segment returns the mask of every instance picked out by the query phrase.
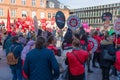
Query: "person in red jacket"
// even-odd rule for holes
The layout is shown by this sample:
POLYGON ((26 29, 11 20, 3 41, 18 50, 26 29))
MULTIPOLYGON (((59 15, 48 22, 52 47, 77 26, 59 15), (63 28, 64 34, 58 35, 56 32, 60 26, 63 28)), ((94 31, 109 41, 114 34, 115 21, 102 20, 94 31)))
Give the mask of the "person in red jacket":
POLYGON ((55 55, 60 56, 61 56, 61 50, 56 47, 55 44, 56 44, 56 40, 54 36, 49 36, 48 40, 48 44, 47 48, 53 51, 55 55))
POLYGON ((95 31, 92 36, 97 42, 98 43, 98 47, 94 54, 92 64, 93 62, 93 67, 98 68, 95 64, 96 60, 97 60, 99 64, 100 62, 100 45, 101 39, 98 34, 98 31, 95 31))
POLYGON ((116 52, 116 60, 114 65, 117 70, 117 77, 118 75, 117 80, 120 80, 120 48, 119 51, 116 52))
POLYGON ((74 39, 72 43, 73 49, 71 52, 67 52, 66 57, 67 57, 66 60, 66 64, 68 64, 69 74, 69 79, 67 80, 84 80, 84 72, 85 74, 84 64, 88 57, 88 52, 83 50, 80 48, 80 44, 79 40, 75 39, 74 39))

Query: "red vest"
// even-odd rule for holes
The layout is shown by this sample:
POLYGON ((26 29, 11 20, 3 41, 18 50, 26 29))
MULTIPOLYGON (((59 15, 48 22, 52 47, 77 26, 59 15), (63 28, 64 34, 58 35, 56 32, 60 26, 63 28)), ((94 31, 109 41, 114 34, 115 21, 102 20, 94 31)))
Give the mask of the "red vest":
POLYGON ((116 58, 115 67, 119 72, 120 70, 120 51, 117 51, 116 54, 116 58))
POLYGON ((88 52, 83 50, 73 50, 72 52, 68 52, 66 56, 67 56, 67 59, 68 59, 68 66, 69 66, 70 73, 74 76, 80 75, 84 73, 86 71, 84 70, 84 63, 87 59, 88 58, 88 52), (74 56, 75 53, 77 55, 78 59, 76 58, 76 56, 74 56), (79 58, 80 62, 78 61, 79 58), (74 52, 74 55, 73 52, 74 52), (81 63, 80 63, 81 62, 81 63))

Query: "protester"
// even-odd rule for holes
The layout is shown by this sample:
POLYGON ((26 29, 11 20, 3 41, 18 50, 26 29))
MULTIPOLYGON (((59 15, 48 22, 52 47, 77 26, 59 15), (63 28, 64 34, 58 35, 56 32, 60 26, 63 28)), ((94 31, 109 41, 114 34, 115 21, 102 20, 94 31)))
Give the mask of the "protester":
MULTIPOLYGON (((35 40, 34 42, 31 38, 30 40, 27 44, 23 49, 21 54, 22 64, 23 66, 24 64, 24 63, 26 56, 29 51, 33 49, 35 42, 35 40)), ((27 79, 28 78, 26 74, 25 74, 23 70, 22 73, 25 79, 27 79)))
POLYGON ((116 60, 114 65, 117 70, 117 77, 118 75, 117 80, 120 80, 120 48, 116 53, 116 60))
POLYGON ((83 26, 79 28, 79 34, 80 36, 85 34, 86 33, 83 27, 83 26))
MULTIPOLYGON (((92 47, 90 43, 88 43, 87 46, 87 50, 89 54, 88 60, 87 61, 87 65, 88 73, 93 73, 93 72, 90 67, 92 58, 93 51, 92 53, 91 49, 92 47)), ((87 38, 91 37, 91 36, 88 32, 87 34, 87 38)))
POLYGON ((3 46, 4 51, 5 49, 6 55, 7 55, 9 51, 10 46, 12 45, 12 40, 11 42, 12 38, 13 37, 17 35, 15 34, 10 33, 12 32, 8 32, 8 35, 5 40, 3 46))
POLYGON ((88 52, 81 49, 79 40, 75 39, 76 40, 73 40, 72 44, 73 48, 72 52, 68 52, 66 55, 67 59, 66 60, 66 64, 68 64, 69 75, 69 79, 67 80, 84 80, 84 72, 85 74, 84 64, 88 57, 88 52))
POLYGON ((20 34, 19 36, 19 40, 22 45, 25 46, 27 42, 26 38, 22 35, 24 34, 20 34))
POLYGON ((7 36, 7 32, 4 32, 2 35, 2 47, 4 43, 7 36))
POLYGON ((4 41, 3 46, 3 50, 6 50, 7 48, 6 44, 7 40, 11 38, 11 32, 7 32, 7 35, 4 41))
POLYGON ((115 58, 115 54, 116 50, 113 43, 114 39, 110 36, 109 35, 105 35, 105 39, 101 42, 101 49, 102 51, 100 55, 100 66, 102 70, 102 76, 103 80, 110 80, 109 77, 110 67, 114 64, 115 58), (105 57, 109 58, 110 55, 111 57, 111 59, 105 59, 107 58, 105 57))
POLYGON ((56 36, 56 28, 54 26, 53 29, 52 35, 55 36, 56 36))
POLYGON ((53 50, 54 54, 58 56, 62 55, 61 54, 60 48, 59 50, 55 45, 56 45, 56 40, 54 36, 49 36, 48 40, 48 44, 47 48, 51 50, 53 50))
POLYGON ((89 53, 89 57, 87 61, 87 65, 88 71, 90 73, 94 72, 90 69, 90 63, 92 56, 90 50, 88 48, 90 47, 88 43, 88 38, 87 40, 88 36, 89 35, 84 34, 80 35, 79 34, 75 34, 75 37, 80 40, 80 44, 82 49, 88 51, 89 53))
POLYGON ((81 36, 80 41, 81 46, 83 50, 87 50, 88 41, 87 36, 86 34, 85 34, 81 36))
POLYGON ((99 58, 101 50, 100 49, 100 44, 101 40, 99 36, 98 31, 95 31, 92 36, 97 42, 98 44, 97 50, 94 52, 93 61, 92 60, 93 66, 94 68, 98 68, 97 64, 96 66, 96 60, 99 64, 100 62, 100 56, 99 58))
POLYGON ((62 48, 63 50, 67 49, 72 48, 73 35, 72 31, 70 31, 72 30, 68 28, 68 29, 64 37, 64 40, 62 44, 62 48))
POLYGON ((21 54, 21 58, 24 63, 27 53, 31 50, 32 50, 35 43, 36 42, 32 40, 31 39, 23 49, 21 54))
POLYGON ((31 50, 27 55, 25 61, 23 69, 25 73, 28 77, 29 80, 50 80, 57 79, 59 76, 59 66, 56 60, 53 52, 45 47, 46 43, 46 40, 42 37, 38 37, 36 41, 35 48, 36 49, 31 50), (54 74, 52 73, 54 70, 54 74))
MULTIPOLYGON (((119 38, 117 38, 119 36, 116 36, 116 33, 112 32, 112 33, 108 35, 111 35, 113 37, 114 41, 114 45, 117 51, 118 49, 119 51, 119 47, 120 41, 119 43, 119 38), (116 42, 116 37, 117 39, 117 40, 116 42)), ((111 75, 117 76, 117 71, 115 67, 113 66, 110 68, 112 69, 110 75, 113 76, 111 75)), ((108 33, 109 33, 109 32, 108 31, 108 33)))
MULTIPOLYGON (((21 54, 21 52, 23 48, 19 41, 18 37, 17 36, 13 36, 15 37, 12 37, 12 45, 10 47, 9 52, 11 52, 12 51, 16 59, 18 59, 18 63, 14 65, 10 65, 10 66, 13 76, 12 80, 23 80, 22 73, 22 61, 20 56, 21 54)), ((8 54, 9 54, 9 53, 8 52, 8 54)))

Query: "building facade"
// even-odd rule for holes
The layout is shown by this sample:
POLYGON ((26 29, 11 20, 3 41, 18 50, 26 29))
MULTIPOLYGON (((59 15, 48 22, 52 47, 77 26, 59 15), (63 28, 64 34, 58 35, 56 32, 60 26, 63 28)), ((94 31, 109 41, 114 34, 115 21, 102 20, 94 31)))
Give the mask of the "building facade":
POLYGON ((15 19, 24 17, 28 16, 32 17, 32 18, 36 15, 38 19, 47 18, 45 19, 49 20, 53 17, 54 17, 57 11, 61 11, 65 14, 66 18, 69 17, 69 9, 68 9, 62 4, 60 2, 56 0, 0 0, 0 21, 4 21, 6 22, 8 10, 9 9, 10 14, 11 22, 15 19), (56 5, 57 2, 57 7, 56 5), (62 5, 62 8, 61 6, 62 5))
POLYGON ((103 22, 104 23, 101 18, 103 13, 108 12, 112 13, 113 17, 111 23, 110 21, 110 26, 113 26, 115 18, 116 20, 119 15, 120 17, 120 3, 117 3, 113 4, 104 5, 96 6, 83 8, 75 9, 70 10, 70 14, 72 15, 76 15, 77 16, 81 19, 81 23, 86 22, 90 24, 90 26, 96 27, 100 27, 103 26, 103 22))

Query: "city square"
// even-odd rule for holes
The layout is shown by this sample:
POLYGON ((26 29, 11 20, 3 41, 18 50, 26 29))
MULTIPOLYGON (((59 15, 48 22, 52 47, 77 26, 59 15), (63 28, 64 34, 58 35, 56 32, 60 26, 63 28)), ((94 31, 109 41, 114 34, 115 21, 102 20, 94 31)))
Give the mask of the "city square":
POLYGON ((112 0, 108 1, 100 0, 80 0, 76 1, 72 0, 0 0, 0 80, 120 80, 120 0, 115 0, 117 1, 112 0))

